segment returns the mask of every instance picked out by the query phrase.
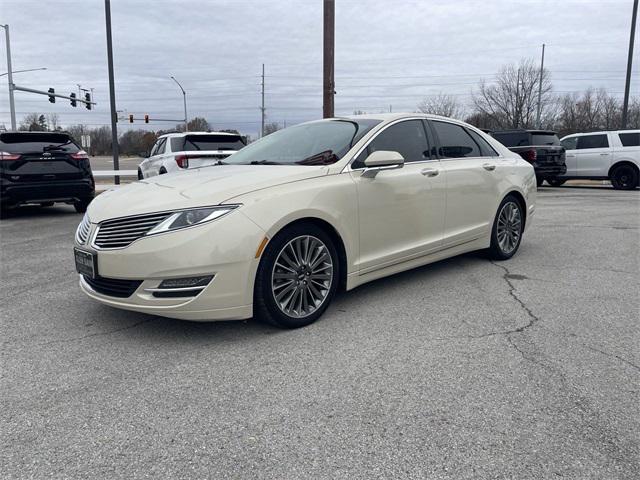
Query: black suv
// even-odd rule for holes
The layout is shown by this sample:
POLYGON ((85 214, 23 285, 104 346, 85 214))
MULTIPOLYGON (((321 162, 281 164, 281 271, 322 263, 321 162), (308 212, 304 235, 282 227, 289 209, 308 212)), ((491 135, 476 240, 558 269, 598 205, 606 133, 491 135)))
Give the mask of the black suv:
POLYGON ((538 185, 542 184, 544 180, 551 180, 566 173, 565 150, 561 145, 557 135, 554 131, 532 130, 514 130, 491 131, 490 134, 513 152, 517 153, 534 166, 538 185))
POLYGON ((49 207, 55 202, 63 202, 73 204, 77 212, 85 212, 95 193, 95 185, 87 153, 78 146, 69 134, 56 132, 8 132, 0 134, 0 204, 3 210, 10 207, 28 203, 34 203, 49 207))

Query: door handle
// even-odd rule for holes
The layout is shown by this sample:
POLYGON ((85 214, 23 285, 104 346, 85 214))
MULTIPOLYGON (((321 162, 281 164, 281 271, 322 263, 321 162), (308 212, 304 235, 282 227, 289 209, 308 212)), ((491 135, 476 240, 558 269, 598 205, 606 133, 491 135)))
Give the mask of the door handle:
POLYGON ((607 156, 610 154, 608 153, 600 153, 601 156, 607 156))
POLYGON ((434 177, 440 174, 438 169, 428 168, 423 168, 420 173, 425 176, 430 177, 434 177))
POLYGON ((483 168, 488 171, 493 171, 496 169, 496 165, 494 164, 492 164, 486 163, 482 165, 483 168))

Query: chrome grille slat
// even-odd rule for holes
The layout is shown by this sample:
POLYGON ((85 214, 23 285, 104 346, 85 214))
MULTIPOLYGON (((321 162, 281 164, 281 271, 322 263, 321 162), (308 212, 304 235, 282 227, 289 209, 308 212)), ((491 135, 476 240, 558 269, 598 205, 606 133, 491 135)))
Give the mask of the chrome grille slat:
POLYGON ((87 215, 85 215, 80 223, 77 228, 76 233, 76 240, 80 245, 84 245, 86 242, 91 229, 91 225, 89 219, 87 215))
POLYGON ((153 228, 169 217, 173 213, 168 213, 159 214, 149 214, 108 220, 103 222, 99 225, 93 242, 93 246, 98 249, 122 248, 127 246, 143 236, 153 228))

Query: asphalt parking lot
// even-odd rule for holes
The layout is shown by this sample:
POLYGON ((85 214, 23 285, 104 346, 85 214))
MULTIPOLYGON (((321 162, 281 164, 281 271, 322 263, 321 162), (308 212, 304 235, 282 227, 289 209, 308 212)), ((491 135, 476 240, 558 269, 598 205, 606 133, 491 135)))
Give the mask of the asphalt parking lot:
POLYGON ((7 478, 291 478, 638 479, 640 473, 640 194, 596 187, 544 188, 539 191, 538 212, 515 259, 495 264, 474 253, 377 281, 340 296, 321 321, 304 329, 283 332, 254 322, 187 323, 111 309, 88 300, 78 289, 72 259, 73 231, 82 217, 66 206, 21 210, 0 221, 1 247, 2 344, 0 477, 7 478))

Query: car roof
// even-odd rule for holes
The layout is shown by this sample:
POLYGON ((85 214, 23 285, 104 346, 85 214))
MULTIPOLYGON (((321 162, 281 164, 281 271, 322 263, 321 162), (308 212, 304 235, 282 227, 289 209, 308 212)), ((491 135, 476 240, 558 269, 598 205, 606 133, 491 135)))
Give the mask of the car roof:
POLYGON ((340 117, 334 117, 337 119, 353 119, 355 120, 360 119, 364 120, 371 119, 369 120, 391 121, 406 118, 421 118, 443 120, 458 122, 463 122, 455 119, 437 115, 414 112, 400 112, 398 113, 363 114, 351 115, 340 117))
POLYGON ((240 134, 238 133, 224 132, 213 131, 209 132, 179 132, 163 134, 157 138, 168 138, 183 137, 188 135, 192 136, 193 135, 215 135, 240 136, 240 134))
POLYGON ((505 133, 527 133, 547 135, 556 135, 556 131, 547 130, 525 129, 507 129, 505 130, 491 130, 490 132, 491 134, 498 133, 496 134, 505 133))
POLYGON ((563 137, 563 139, 569 137, 582 136, 589 135, 604 134, 611 133, 615 134, 626 133, 640 133, 640 129, 629 129, 625 130, 600 131, 584 132, 568 134, 563 137))

